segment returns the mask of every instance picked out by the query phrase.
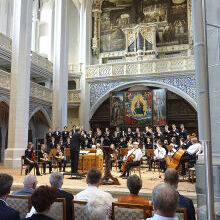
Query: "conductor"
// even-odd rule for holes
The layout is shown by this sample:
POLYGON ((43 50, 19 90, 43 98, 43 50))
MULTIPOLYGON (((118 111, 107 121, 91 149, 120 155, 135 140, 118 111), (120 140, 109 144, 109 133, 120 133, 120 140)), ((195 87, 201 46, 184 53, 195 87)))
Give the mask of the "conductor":
POLYGON ((78 171, 78 162, 79 158, 80 146, 81 136, 79 127, 76 127, 75 133, 72 134, 72 141, 70 147, 70 151, 71 167, 71 173, 76 174, 78 174, 77 169, 78 171))

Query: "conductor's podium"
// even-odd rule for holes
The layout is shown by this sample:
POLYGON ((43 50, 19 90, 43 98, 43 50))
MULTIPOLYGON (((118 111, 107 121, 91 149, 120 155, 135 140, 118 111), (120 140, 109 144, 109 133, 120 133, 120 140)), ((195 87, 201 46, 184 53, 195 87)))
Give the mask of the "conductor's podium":
MULTIPOLYGON (((95 167, 97 168, 103 172, 103 156, 102 154, 94 153, 90 152, 90 150, 82 150, 84 151, 80 151, 78 166, 78 172, 88 172, 88 170, 95 167)), ((70 156, 70 149, 67 148, 65 154, 65 156, 70 156)))

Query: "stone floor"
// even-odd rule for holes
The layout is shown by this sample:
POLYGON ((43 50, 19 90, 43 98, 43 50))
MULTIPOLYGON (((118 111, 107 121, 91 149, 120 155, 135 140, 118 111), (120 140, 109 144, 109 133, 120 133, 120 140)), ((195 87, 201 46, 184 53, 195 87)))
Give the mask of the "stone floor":
MULTIPOLYGON (((164 175, 162 174, 161 173, 161 178, 159 178, 159 174, 157 171, 153 172, 150 172, 142 169, 142 176, 143 186, 141 191, 140 194, 147 199, 151 200, 151 193, 153 188, 158 184, 163 182, 164 175)), ((128 191, 126 185, 126 180, 118 177, 122 174, 113 169, 112 173, 114 177, 120 178, 119 179, 120 185, 113 185, 115 186, 109 185, 102 185, 101 188, 112 193, 113 197, 117 198, 119 196, 127 193, 128 191)), ((87 186, 85 179, 70 179, 70 177, 65 175, 64 180, 63 188, 75 194, 83 189, 87 186)), ((23 171, 23 176, 20 175, 20 169, 4 169, 4 167, 0 165, 0 172, 3 173, 7 173, 13 176, 14 178, 13 190, 17 189, 22 187, 23 177, 24 177, 24 173, 23 171)), ((189 197, 196 201, 195 184, 193 184, 185 180, 185 181, 180 181, 178 189, 180 193, 189 197)), ((49 174, 37 177, 39 185, 46 184, 50 185, 49 184, 49 174)), ((67 172, 68 170, 70 168, 67 168, 67 172)), ((138 174, 138 172, 135 173, 138 174)))

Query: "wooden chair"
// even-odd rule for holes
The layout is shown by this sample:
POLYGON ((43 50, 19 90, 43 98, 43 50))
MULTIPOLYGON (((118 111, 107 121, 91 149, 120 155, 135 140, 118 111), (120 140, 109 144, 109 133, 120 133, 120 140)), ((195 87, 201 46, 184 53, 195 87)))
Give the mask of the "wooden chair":
POLYGON ((146 209, 149 208, 145 205, 128 204, 122 203, 113 202, 112 205, 112 220, 136 220, 145 219, 147 218, 146 209))
POLYGON ((73 200, 72 203, 72 219, 75 220, 87 220, 89 219, 86 212, 86 208, 87 202, 85 201, 79 201, 73 200))
POLYGON ((133 170, 134 174, 136 170, 139 172, 139 176, 141 180, 141 168, 142 160, 141 158, 140 165, 139 166, 135 166, 130 168, 130 174, 133 170))
POLYGON ((59 220, 66 220, 66 202, 65 198, 57 198, 55 202, 52 205, 48 214, 48 216, 49 216, 54 219, 59 220))
MULTIPOLYGON (((176 215, 174 216, 178 217, 179 220, 187 220, 187 209, 185 208, 177 208, 176 211, 176 215)), ((154 213, 153 209, 153 206, 150 206, 151 213, 152 217, 154 213)))
POLYGON ((28 165, 24 163, 25 157, 26 156, 21 156, 21 176, 24 168, 25 170, 28 169, 29 169, 29 165, 28 165))
POLYGON ((30 211, 31 207, 31 198, 32 197, 28 196, 9 195, 6 200, 7 204, 12 208, 19 212, 21 220, 22 218, 23 220, 26 216, 26 214, 30 211))

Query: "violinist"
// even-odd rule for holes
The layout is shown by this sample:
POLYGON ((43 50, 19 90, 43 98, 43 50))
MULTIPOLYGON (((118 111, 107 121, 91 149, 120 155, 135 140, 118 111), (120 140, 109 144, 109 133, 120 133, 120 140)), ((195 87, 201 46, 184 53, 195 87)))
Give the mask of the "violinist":
POLYGON ((62 168, 63 165, 63 172, 65 172, 66 165, 66 161, 63 155, 63 153, 60 148, 60 147, 59 143, 57 146, 57 150, 55 158, 57 160, 59 167, 59 172, 61 172, 62 168))
POLYGON ((139 149, 139 144, 138 142, 134 142, 133 145, 133 149, 129 150, 127 154, 124 159, 124 164, 123 164, 125 169, 123 170, 123 174, 119 177, 126 178, 129 176, 131 166, 132 167, 139 166, 141 162, 142 154, 142 152, 140 148, 139 149))
POLYGON ((25 171, 25 173, 26 175, 31 172, 31 171, 33 168, 34 167, 36 168, 36 172, 37 176, 41 176, 40 171, 39 173, 39 168, 37 162, 35 161, 36 155, 34 151, 33 150, 32 144, 33 143, 29 142, 26 150, 25 151, 25 156, 24 163, 29 166, 28 167, 25 171))
POLYGON ((46 172, 46 164, 49 164, 49 173, 51 173, 52 169, 52 162, 49 160, 48 155, 45 151, 45 146, 43 143, 41 146, 41 149, 39 153, 38 154, 38 162, 44 163, 43 164, 43 174, 47 173, 46 172))

